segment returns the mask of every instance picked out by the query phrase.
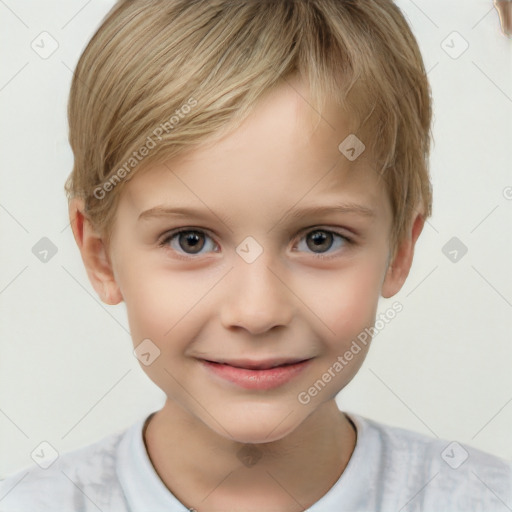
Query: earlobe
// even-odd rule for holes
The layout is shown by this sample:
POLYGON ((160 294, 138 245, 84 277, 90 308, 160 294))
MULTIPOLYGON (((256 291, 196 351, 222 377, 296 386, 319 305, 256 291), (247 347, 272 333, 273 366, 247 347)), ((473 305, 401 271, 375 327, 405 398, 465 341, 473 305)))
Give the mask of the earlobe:
POLYGON ((393 261, 389 264, 383 284, 381 293, 384 298, 390 298, 400 291, 409 273, 412 264, 414 253, 414 248, 417 240, 423 228, 425 220, 421 214, 417 214, 413 222, 407 237, 400 242, 396 251, 393 261))
POLYGON ((110 305, 115 305, 123 300, 121 292, 115 278, 111 262, 104 241, 94 228, 91 222, 84 213, 84 201, 80 198, 72 198, 69 203, 69 217, 74 237, 80 251, 82 259, 90 281, 93 287, 102 301, 103 302, 110 305))

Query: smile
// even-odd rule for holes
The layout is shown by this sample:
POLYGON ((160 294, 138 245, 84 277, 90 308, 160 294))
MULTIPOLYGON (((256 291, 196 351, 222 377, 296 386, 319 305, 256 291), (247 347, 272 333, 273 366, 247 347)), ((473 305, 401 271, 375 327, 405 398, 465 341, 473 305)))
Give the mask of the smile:
POLYGON ((244 361, 217 362, 205 360, 200 361, 210 373, 226 381, 233 383, 242 388, 256 390, 266 390, 279 387, 290 381, 304 370, 310 363, 312 359, 297 361, 268 361, 264 362, 244 361))

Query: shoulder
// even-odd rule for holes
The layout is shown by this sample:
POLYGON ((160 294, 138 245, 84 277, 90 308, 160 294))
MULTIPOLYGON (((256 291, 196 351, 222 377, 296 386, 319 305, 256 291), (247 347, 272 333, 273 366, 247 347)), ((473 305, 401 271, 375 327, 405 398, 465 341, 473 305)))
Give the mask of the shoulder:
POLYGON ((114 501, 122 498, 116 475, 116 456, 118 446, 128 429, 110 435, 97 442, 61 455, 45 469, 35 464, 15 473, 0 481, 0 511, 17 512, 32 510, 40 512, 54 510, 57 504, 60 509, 85 511, 102 509, 102 505, 106 507, 112 506, 114 501))
POLYGON ((400 500, 411 500, 419 510, 483 511, 505 510, 512 505, 512 463, 462 443, 431 437, 401 428, 386 425, 355 415, 350 415, 361 434, 362 443, 369 445, 379 453, 382 492, 389 491, 389 483, 391 482, 400 500))

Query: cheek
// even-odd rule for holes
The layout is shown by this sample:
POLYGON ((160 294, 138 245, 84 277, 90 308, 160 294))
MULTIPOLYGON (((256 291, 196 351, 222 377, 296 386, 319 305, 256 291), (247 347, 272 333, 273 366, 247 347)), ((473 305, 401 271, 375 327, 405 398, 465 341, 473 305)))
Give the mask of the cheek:
POLYGON ((210 287, 208 280, 190 273, 171 270, 159 263, 141 260, 139 265, 135 259, 131 258, 120 265, 119 278, 121 283, 134 345, 138 344, 144 339, 149 338, 157 345, 162 352, 179 349, 179 339, 186 339, 185 331, 198 324, 197 315, 201 313, 202 304, 201 299, 210 287))
MULTIPOLYGON (((201 324, 201 313, 209 300, 202 301, 206 293, 216 282, 217 277, 207 276, 200 272, 181 272, 175 268, 171 270, 159 261, 151 261, 147 254, 133 250, 124 253, 132 256, 118 259, 117 276, 125 302, 134 346, 148 338, 154 342, 162 352, 180 350, 180 341, 194 336, 190 329, 201 324)), ((339 345, 342 340, 347 341, 372 324, 376 315, 383 272, 383 259, 376 256, 382 253, 374 247, 359 254, 356 262, 336 271, 317 272, 315 277, 298 274, 290 279, 291 288, 296 290, 304 305, 299 307, 312 325, 330 345, 339 345)))
POLYGON ((178 300, 179 294, 176 289, 162 271, 158 270, 157 267, 140 258, 134 256, 118 262, 118 278, 126 306, 130 329, 134 345, 138 344, 144 339, 149 338, 160 347, 161 341, 176 322, 176 314, 181 308, 182 301, 178 300))
POLYGON ((355 337, 367 327, 373 325, 378 305, 382 275, 381 267, 375 260, 365 265, 359 265, 331 274, 316 282, 314 286, 309 282, 303 296, 309 297, 307 304, 324 325, 322 331, 329 335, 325 338, 332 345, 338 345, 355 337))
POLYGON ((181 379, 178 375, 188 370, 183 365, 183 354, 190 339, 196 335, 192 329, 199 323, 197 317, 201 304, 196 304, 199 298, 197 287, 184 286, 184 278, 175 273, 167 272, 150 265, 144 266, 144 271, 133 262, 128 262, 127 272, 122 275, 129 326, 133 344, 136 354, 138 345, 140 354, 150 353, 151 360, 147 361, 139 357, 141 368, 151 380, 169 396, 174 397, 175 388, 173 377, 181 379))

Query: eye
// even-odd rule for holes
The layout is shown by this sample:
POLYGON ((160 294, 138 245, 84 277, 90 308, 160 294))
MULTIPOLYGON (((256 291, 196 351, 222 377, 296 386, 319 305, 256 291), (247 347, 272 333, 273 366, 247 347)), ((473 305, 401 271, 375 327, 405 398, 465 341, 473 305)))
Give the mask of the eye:
POLYGON ((205 243, 205 238, 213 242, 210 236, 202 230, 196 229, 182 229, 182 230, 169 233, 159 244, 162 247, 169 247, 179 254, 182 251, 189 255, 200 254, 202 249, 209 244, 205 243))
MULTIPOLYGON (((206 247, 208 249, 202 253, 211 251, 220 252, 214 249, 218 247, 211 237, 202 229, 188 228, 167 233, 159 243, 160 247, 170 248, 176 253, 178 257, 185 259, 191 259, 187 256, 200 255, 202 250, 206 247)), ((314 257, 326 259, 337 256, 335 255, 324 256, 325 253, 334 247, 339 249, 354 242, 346 236, 328 229, 316 228, 317 229, 307 231, 300 239, 298 244, 299 250, 304 250, 312 252, 314 257), (308 249, 304 249, 304 241, 307 248, 308 249)))
POLYGON ((324 256, 324 252, 326 252, 334 246, 339 249, 349 244, 353 244, 353 241, 349 238, 339 233, 329 230, 321 228, 317 228, 306 233, 306 235, 301 238, 297 246, 304 248, 304 241, 307 248, 314 253, 314 257, 327 259, 328 258, 334 257, 334 255, 324 256))

